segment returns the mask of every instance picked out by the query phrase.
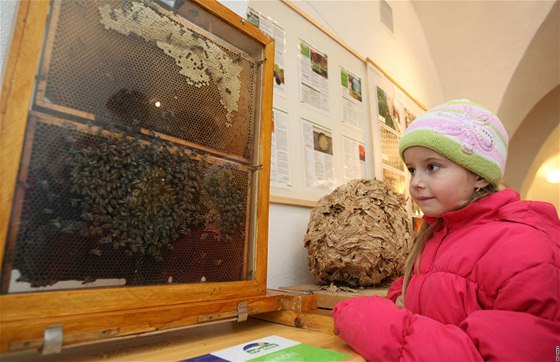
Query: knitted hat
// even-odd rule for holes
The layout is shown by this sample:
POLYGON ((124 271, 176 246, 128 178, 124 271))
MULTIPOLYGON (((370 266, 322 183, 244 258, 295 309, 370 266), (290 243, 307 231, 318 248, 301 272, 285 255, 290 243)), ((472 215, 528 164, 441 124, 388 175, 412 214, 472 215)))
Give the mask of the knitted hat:
POLYGON ((399 146, 400 156, 404 159, 403 154, 406 149, 415 146, 420 146, 428 148, 438 153, 457 164, 474 173, 496 186, 500 183, 504 172, 507 154, 508 136, 502 124, 495 114, 468 99, 455 99, 447 102, 430 110, 414 120, 404 133, 399 146))

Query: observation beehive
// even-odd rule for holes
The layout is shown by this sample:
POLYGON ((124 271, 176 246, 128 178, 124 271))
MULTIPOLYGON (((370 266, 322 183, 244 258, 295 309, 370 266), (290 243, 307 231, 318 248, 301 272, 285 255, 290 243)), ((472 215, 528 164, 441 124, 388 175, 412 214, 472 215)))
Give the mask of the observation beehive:
MULTIPOLYGON (((3 130, 10 129, 14 141, 2 144, 3 194, 2 215, 10 216, 1 222, 2 249, 2 351, 22 349, 15 340, 37 341, 39 333, 47 327, 42 302, 49 300, 49 313, 73 320, 71 316, 148 307, 248 296, 257 296, 266 294, 266 236, 268 205, 273 41, 215 1, 124 0, 22 1, 5 84, 16 78, 21 88, 9 90, 2 100, 3 130), (34 324, 24 334, 8 333, 12 321, 33 318, 34 324), (44 32, 42 43, 25 39, 38 29, 44 32), (103 300, 107 305, 83 306, 83 299, 103 300), (38 54, 35 58, 21 60, 20 54, 38 54)), ((184 320, 173 324, 193 324, 184 320)))

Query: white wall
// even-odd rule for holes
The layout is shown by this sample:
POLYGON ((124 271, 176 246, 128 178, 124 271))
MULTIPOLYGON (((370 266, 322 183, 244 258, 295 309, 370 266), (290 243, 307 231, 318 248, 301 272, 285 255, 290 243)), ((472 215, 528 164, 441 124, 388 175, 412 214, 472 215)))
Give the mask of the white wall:
MULTIPOLYGON (((392 9, 393 19, 393 34, 388 30, 386 26, 381 23, 380 14, 380 2, 376 0, 314 0, 310 1, 292 0, 293 3, 304 11, 324 27, 334 33, 353 49, 362 55, 370 58, 409 92, 413 96, 429 108, 440 103, 444 100, 437 73, 428 48, 424 33, 411 1, 386 1, 392 9)), ((257 6, 263 0, 252 0, 249 6, 257 6)), ((289 24, 281 24, 286 26, 289 32, 289 24)), ((274 18, 274 13, 269 15, 274 18)))
POLYGON ((13 28, 15 22, 18 0, 0 0, 0 69, 0 79, 3 79, 6 55, 10 45, 13 28))
MULTIPOLYGON (((409 1, 390 1, 394 20, 394 33, 390 32, 380 21, 379 2, 373 0, 363 1, 353 0, 335 1, 294 1, 292 2, 323 26, 341 39, 350 47, 365 57, 370 58, 401 85, 415 98, 428 107, 438 104, 444 100, 433 62, 420 24, 412 5, 409 1)), ((307 253, 303 245, 310 209, 293 206, 270 204, 268 275, 268 287, 273 288, 281 286, 307 283, 315 279, 307 269, 307 253)), ((274 14, 266 14, 265 9, 270 6, 269 1, 251 0, 249 5, 274 19, 274 14)), ((281 26, 290 32, 290 24, 281 23, 281 26)), ((294 13, 294 22, 299 20, 294 13)), ((305 33, 300 35, 305 40, 305 33)), ((277 2, 281 0, 269 0, 277 2)))
POLYGON ((310 209, 305 207, 298 207, 272 204, 270 207, 269 222, 268 272, 268 287, 274 289, 282 286, 286 286, 311 283, 317 282, 316 278, 309 272, 307 265, 307 253, 304 247, 304 236, 306 232, 309 219, 310 209))
MULTIPOLYGON (((409 1, 395 1, 389 2, 393 9, 394 25, 394 34, 390 33, 380 21, 378 1, 347 1, 294 1, 294 3, 339 37, 356 51, 364 56, 369 57, 406 89, 414 97, 428 107, 443 102, 442 93, 421 27, 412 6, 409 1)), ((270 207, 269 230, 268 283, 270 288, 316 281, 307 268, 307 254, 303 244, 303 240, 309 219, 309 208, 272 204, 270 207)), ((15 17, 16 0, 0 0, 0 18, 2 30, 0 34, 0 65, 4 64, 15 17)), ((252 1, 248 5, 258 9, 260 0, 252 1)), ((290 24, 280 24, 289 31, 290 24)))

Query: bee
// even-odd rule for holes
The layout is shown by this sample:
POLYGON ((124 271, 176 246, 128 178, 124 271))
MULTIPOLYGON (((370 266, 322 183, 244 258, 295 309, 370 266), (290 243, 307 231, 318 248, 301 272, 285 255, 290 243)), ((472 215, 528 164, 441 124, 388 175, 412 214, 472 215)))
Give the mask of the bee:
POLYGON ((100 256, 102 255, 102 251, 96 248, 97 249, 93 249, 88 252, 92 255, 100 256))

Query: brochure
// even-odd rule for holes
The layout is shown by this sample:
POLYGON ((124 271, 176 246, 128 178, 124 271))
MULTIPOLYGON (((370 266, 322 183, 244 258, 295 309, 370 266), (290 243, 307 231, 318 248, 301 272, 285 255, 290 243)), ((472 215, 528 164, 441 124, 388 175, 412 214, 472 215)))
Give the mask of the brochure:
POLYGON ((319 362, 332 361, 340 361, 350 357, 350 355, 305 344, 278 336, 273 335, 262 338, 200 356, 179 361, 180 362, 237 362, 247 361, 272 362, 281 361, 300 362, 315 361, 319 362))

